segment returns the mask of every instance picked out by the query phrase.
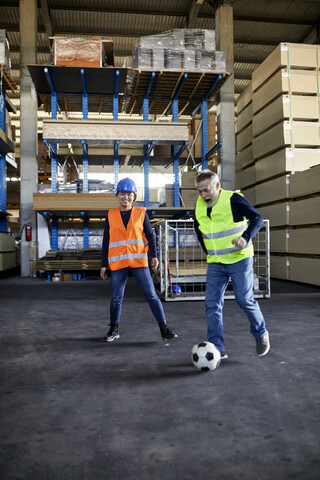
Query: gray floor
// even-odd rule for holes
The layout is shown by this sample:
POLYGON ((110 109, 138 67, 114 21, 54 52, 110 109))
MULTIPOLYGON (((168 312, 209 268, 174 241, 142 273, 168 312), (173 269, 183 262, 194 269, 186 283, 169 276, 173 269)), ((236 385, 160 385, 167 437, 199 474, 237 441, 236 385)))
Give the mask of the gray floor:
POLYGON ((247 319, 232 299, 225 302, 225 338, 229 359, 213 372, 201 373, 190 362, 191 347, 206 337, 204 302, 169 302, 164 304, 168 325, 179 334, 178 340, 168 345, 161 341, 157 326, 133 279, 129 279, 123 308, 120 339, 110 345, 100 341, 106 330, 110 289, 109 281, 91 280, 63 283, 49 283, 41 279, 22 279, 17 276, 0 277, 1 325, 1 421, 0 480, 57 480, 144 479, 280 480, 284 479, 311 480, 320 478, 320 417, 319 352, 320 289, 273 280, 271 299, 261 300, 260 304, 266 318, 272 346, 269 354, 261 359, 255 355, 255 343, 249 333, 247 319))

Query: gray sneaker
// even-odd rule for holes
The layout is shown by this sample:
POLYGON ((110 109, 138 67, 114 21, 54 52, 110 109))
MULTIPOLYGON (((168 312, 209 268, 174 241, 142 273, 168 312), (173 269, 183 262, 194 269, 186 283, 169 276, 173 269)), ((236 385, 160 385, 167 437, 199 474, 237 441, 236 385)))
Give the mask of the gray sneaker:
POLYGON ((226 351, 220 351, 221 360, 225 360, 228 359, 228 353, 227 355, 226 351))
POLYGON ((110 324, 110 328, 106 336, 104 337, 103 337, 102 341, 106 342, 110 342, 115 340, 119 338, 120 336, 119 332, 119 328, 118 324, 110 324))
POLYGON ((256 339, 256 351, 258 356, 263 356, 267 354, 269 351, 270 349, 269 334, 267 330, 264 335, 260 338, 256 339))

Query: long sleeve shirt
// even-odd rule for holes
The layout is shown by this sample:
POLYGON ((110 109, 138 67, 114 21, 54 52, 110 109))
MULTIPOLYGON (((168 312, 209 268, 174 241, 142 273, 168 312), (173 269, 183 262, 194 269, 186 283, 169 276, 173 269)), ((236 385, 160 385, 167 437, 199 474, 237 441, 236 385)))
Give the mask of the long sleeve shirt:
MULTIPOLYGON (((239 194, 235 192, 230 199, 231 203, 231 208, 234 222, 239 222, 245 219, 249 220, 248 224, 248 228, 243 232, 242 236, 247 242, 255 236, 262 227, 264 222, 263 218, 260 214, 251 204, 246 198, 239 194)), ((197 237, 205 253, 207 253, 204 243, 201 231, 199 229, 199 224, 195 218, 194 222, 194 226, 197 237)), ((207 207, 207 216, 210 218, 212 207, 207 207)))
MULTIPOLYGON (((145 215, 143 226, 144 234, 148 242, 149 251, 151 258, 157 258, 157 249, 155 236, 152 229, 149 218, 147 214, 145 215)), ((107 214, 104 226, 104 232, 102 246, 102 254, 101 267, 107 267, 108 263, 108 258, 109 240, 110 236, 108 216, 107 214)), ((126 229, 130 218, 132 209, 125 211, 120 210, 122 221, 126 229)))

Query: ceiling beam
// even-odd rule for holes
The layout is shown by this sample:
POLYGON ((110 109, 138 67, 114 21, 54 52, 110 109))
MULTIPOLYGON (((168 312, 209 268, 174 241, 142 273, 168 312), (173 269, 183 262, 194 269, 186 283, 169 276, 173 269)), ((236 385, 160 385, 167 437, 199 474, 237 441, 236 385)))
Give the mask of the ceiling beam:
POLYGON ((252 22, 257 23, 269 23, 282 24, 303 25, 315 25, 315 22, 310 20, 298 19, 292 19, 281 17, 283 18, 259 17, 254 17, 242 16, 234 15, 234 21, 252 22))
POLYGON ((192 0, 192 2, 189 11, 187 15, 187 28, 194 28, 195 25, 197 20, 198 15, 202 6, 202 1, 200 4, 199 0, 192 0))
POLYGON ((53 36, 53 32, 49 13, 47 2, 47 0, 41 0, 41 12, 42 20, 44 24, 46 33, 46 37, 48 46, 51 48, 51 44, 49 38, 53 36))

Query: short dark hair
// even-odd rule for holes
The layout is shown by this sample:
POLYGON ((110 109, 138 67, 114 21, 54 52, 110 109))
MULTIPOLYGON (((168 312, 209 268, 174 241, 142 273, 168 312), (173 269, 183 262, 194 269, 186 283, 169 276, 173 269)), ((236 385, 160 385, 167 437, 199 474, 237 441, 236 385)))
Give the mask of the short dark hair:
POLYGON ((219 177, 216 173, 206 169, 207 170, 203 170, 200 174, 198 174, 196 178, 196 182, 197 184, 206 180, 210 180, 211 184, 214 185, 218 182, 220 181, 219 178, 219 177))

